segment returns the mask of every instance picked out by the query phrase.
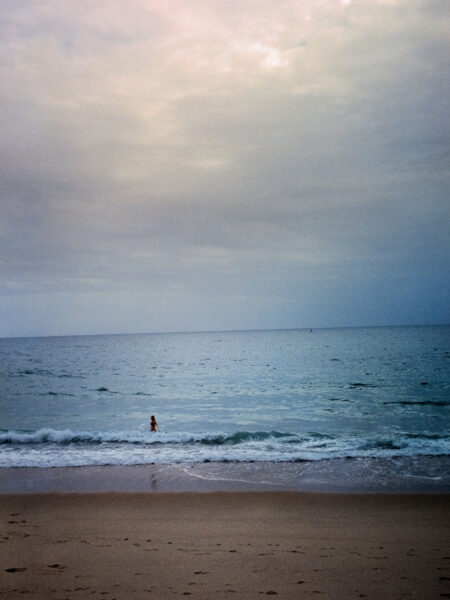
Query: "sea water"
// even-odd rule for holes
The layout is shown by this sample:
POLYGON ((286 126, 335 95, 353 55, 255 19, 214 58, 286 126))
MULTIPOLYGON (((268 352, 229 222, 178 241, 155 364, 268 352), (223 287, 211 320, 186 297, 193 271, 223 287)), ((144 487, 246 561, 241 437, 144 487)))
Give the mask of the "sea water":
POLYGON ((345 460, 371 460, 382 480, 384 470, 398 473, 398 477, 418 476, 449 484, 450 430, 450 326, 406 327, 121 335, 0 339, 0 467, 34 467, 159 464, 195 465, 208 462, 212 471, 217 463, 251 464, 255 474, 259 463, 280 463, 279 473, 295 469, 295 465, 330 472, 345 460), (162 432, 149 432, 149 416, 155 415, 162 432))

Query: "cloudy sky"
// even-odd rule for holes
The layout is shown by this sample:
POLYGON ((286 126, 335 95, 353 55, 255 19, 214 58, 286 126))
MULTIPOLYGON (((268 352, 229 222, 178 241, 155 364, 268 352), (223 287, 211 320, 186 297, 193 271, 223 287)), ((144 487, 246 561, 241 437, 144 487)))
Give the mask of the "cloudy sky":
POLYGON ((449 322, 448 75, 449 0, 25 0, 2 0, 0 6, 0 169, 0 336, 438 323, 449 322))

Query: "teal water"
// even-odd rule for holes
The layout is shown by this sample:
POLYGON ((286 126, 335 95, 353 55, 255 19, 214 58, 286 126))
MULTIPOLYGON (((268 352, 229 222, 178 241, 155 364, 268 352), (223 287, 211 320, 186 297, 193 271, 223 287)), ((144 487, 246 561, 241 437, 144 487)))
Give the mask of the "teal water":
POLYGON ((424 457, 448 457, 450 453, 450 327, 411 327, 168 334, 0 339, 1 416, 0 421, 0 467, 203 462, 208 461, 322 461, 349 457, 386 459, 424 457), (163 432, 154 434, 148 431, 149 414, 155 415, 163 432))

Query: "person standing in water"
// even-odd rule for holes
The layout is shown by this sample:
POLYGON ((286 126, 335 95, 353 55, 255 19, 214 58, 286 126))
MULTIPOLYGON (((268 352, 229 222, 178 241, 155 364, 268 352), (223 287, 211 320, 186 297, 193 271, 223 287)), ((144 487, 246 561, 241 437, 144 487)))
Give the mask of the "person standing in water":
POLYGON ((154 416, 152 415, 150 418, 150 431, 154 432, 159 431, 160 431, 159 427, 154 416))

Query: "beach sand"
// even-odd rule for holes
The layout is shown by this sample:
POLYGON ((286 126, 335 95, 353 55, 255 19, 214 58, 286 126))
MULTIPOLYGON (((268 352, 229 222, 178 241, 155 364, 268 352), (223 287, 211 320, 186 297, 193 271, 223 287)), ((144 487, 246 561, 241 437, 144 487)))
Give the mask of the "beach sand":
POLYGON ((70 599, 92 598, 113 599, 167 599, 181 597, 211 600, 217 598, 258 599, 270 596, 286 599, 316 598, 345 599, 359 598, 386 599, 418 598, 422 600, 450 597, 449 495, 323 494, 288 492, 222 492, 212 493, 0 494, 1 544, 0 592, 3 598, 70 599))

